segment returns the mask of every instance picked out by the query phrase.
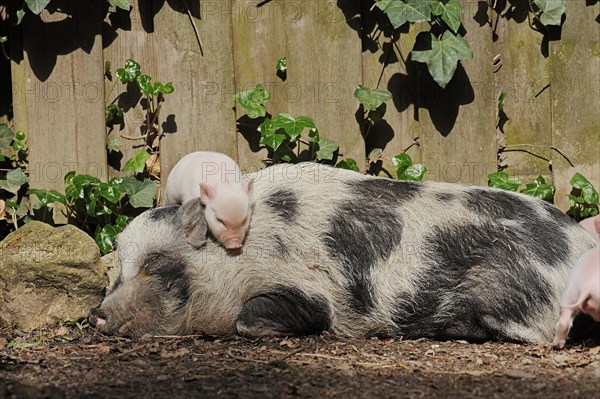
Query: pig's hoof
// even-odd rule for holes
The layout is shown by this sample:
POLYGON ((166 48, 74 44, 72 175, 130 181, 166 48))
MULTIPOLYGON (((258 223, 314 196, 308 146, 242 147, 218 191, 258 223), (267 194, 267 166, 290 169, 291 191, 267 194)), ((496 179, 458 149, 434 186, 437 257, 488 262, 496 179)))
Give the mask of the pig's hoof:
POLYGON ((557 341, 556 339, 553 343, 553 349, 558 350, 563 349, 565 345, 565 341, 561 340, 557 341))

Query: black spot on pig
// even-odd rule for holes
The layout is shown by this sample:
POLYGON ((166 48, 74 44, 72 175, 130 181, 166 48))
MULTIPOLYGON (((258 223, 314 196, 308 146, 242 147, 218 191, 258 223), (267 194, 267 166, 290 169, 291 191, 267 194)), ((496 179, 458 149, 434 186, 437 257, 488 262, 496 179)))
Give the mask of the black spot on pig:
POLYGON ((271 208, 273 212, 286 222, 293 222, 298 213, 298 199, 296 194, 292 190, 286 189, 281 189, 272 193, 265 199, 265 203, 271 208))
POLYGON ((507 231, 516 238, 514 244, 524 246, 527 250, 530 256, 535 256, 544 264, 557 267, 569 257, 569 240, 564 228, 573 223, 569 218, 550 204, 544 201, 534 199, 517 194, 498 190, 491 190, 473 189, 466 193, 465 206, 470 210, 497 221, 510 220, 517 222, 509 226, 505 225, 496 226, 498 230, 507 231), (537 212, 537 204, 549 214, 550 218, 545 218, 537 212))
POLYGON ((467 209, 478 214, 496 219, 502 218, 504 219, 521 220, 528 219, 535 215, 534 208, 519 195, 514 193, 500 190, 479 189, 475 188, 464 193, 464 204, 467 209))
POLYGON ((284 256, 289 254, 289 251, 280 234, 274 234, 272 237, 272 242, 276 243, 275 244, 276 251, 278 255, 282 255, 284 256))
POLYGON ((123 284, 124 281, 122 273, 119 273, 118 277, 112 287, 111 290, 113 290, 113 291, 123 284))
POLYGON ((453 201, 457 199, 457 195, 454 193, 436 193, 434 194, 436 199, 437 200, 444 203, 448 203, 453 201))
POLYGON ((374 305, 371 272, 376 263, 386 261, 394 249, 400 245, 403 227, 403 223, 396 209, 402 202, 412 199, 421 189, 421 184, 410 182, 400 182, 384 179, 370 179, 364 181, 348 183, 352 194, 352 201, 338 206, 328 221, 329 228, 322 239, 331 258, 337 259, 342 263, 344 272, 349 282, 348 288, 351 310, 365 315, 374 305))
POLYGON ((328 330, 331 326, 330 311, 328 303, 320 294, 310 297, 296 288, 277 285, 269 292, 256 296, 245 302, 236 322, 239 330, 255 333, 251 335, 306 335, 313 334, 328 330))
POLYGON ((535 269, 530 259, 529 249, 520 242, 521 233, 501 229, 497 224, 488 223, 477 225, 452 226, 444 228, 436 227, 425 240, 426 244, 422 258, 424 274, 420 278, 416 296, 403 295, 398 298, 394 321, 398 328, 398 334, 406 338, 427 337, 438 339, 465 339, 475 342, 504 338, 498 327, 512 323, 529 326, 531 315, 539 314, 556 300, 548 283, 535 269))
POLYGON ((401 202, 412 199, 422 190, 423 186, 421 183, 406 181, 399 181, 382 178, 375 178, 365 180, 353 181, 346 183, 352 195, 360 200, 377 201, 379 206, 385 204, 393 206, 399 205, 401 202))
POLYGON ((176 300, 179 307, 184 306, 187 302, 190 296, 190 278, 187 273, 187 266, 184 260, 176 253, 151 253, 146 256, 142 263, 141 272, 156 278, 161 287, 164 292, 168 292, 170 297, 176 300))
POLYGON ((169 206, 161 207, 150 210, 150 217, 152 220, 159 221, 168 218, 173 218, 180 206, 178 205, 171 205, 169 206))
POLYGON ((565 228, 571 225, 575 225, 578 223, 565 213, 555 206, 549 202, 543 201, 541 205, 551 220, 555 221, 557 223, 566 224, 565 228))

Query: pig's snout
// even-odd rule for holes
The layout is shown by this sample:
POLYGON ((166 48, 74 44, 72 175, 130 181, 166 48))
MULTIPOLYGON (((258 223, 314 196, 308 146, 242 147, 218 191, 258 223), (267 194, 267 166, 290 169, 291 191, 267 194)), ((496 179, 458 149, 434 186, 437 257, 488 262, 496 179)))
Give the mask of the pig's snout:
POLYGON ((107 322, 107 316, 105 311, 101 309, 97 308, 91 308, 90 310, 89 323, 93 326, 99 328, 105 327, 107 322))
POLYGON ((232 238, 234 239, 230 239, 226 240, 225 245, 226 249, 235 250, 242 248, 242 244, 241 239, 237 238, 232 238))

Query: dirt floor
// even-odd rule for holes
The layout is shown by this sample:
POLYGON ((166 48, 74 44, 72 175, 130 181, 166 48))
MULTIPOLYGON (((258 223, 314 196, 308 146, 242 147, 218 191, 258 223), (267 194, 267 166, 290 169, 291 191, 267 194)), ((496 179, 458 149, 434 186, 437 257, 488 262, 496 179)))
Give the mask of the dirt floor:
POLYGON ((600 398, 600 341, 580 342, 557 352, 548 345, 526 345, 511 343, 470 344, 459 341, 453 342, 348 339, 325 334, 301 338, 276 338, 252 340, 239 337, 220 339, 201 337, 147 337, 134 341, 128 339, 102 336, 85 324, 83 328, 66 326, 30 333, 0 330, 0 398, 296 398, 592 398, 600 398))

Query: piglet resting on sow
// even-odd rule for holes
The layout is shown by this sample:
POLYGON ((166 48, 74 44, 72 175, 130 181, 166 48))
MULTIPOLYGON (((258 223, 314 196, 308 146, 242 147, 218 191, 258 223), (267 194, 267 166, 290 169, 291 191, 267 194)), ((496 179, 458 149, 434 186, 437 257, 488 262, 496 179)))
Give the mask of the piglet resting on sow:
POLYGON ((475 342, 504 339, 536 343, 551 342, 559 312, 559 302, 570 271, 581 254, 596 245, 591 235, 551 204, 520 194, 490 188, 438 183, 400 182, 314 164, 273 166, 253 175, 255 205, 252 222, 241 252, 230 254, 207 234, 201 201, 191 200, 182 205, 152 209, 137 217, 118 238, 118 253, 123 267, 119 279, 98 309, 92 309, 90 320, 103 332, 136 337, 144 334, 277 335, 302 335, 327 331, 344 336, 464 339, 475 342))

